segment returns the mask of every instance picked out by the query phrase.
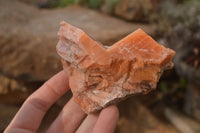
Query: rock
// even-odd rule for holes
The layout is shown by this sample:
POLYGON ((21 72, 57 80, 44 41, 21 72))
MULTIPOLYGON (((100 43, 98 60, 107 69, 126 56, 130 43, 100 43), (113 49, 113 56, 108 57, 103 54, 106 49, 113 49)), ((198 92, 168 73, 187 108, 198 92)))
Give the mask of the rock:
POLYGON ((0 11, 1 9, 0 24, 1 22, 0 28, 2 29, 0 32, 0 54, 1 58, 0 63, 0 71, 5 75, 18 80, 23 80, 24 82, 31 81, 42 81, 46 80, 55 73, 59 71, 59 65, 61 67, 55 49, 55 44, 57 40, 56 31, 52 30, 49 25, 45 26, 41 20, 41 24, 34 22, 34 19, 40 19, 42 13, 37 9, 28 5, 20 3, 16 1, 11 1, 9 0, 4 2, 0 1, 0 11))
POLYGON ((15 91, 24 91, 22 92, 26 91, 26 87, 20 84, 15 80, 13 79, 9 79, 9 78, 2 75, 0 75, 0 94, 5 94, 15 91))
POLYGON ((46 80, 56 73, 61 70, 61 64, 56 52, 55 47, 58 39, 56 34, 58 27, 58 23, 63 20, 65 20, 83 29, 88 33, 94 38, 101 42, 109 45, 115 41, 131 32, 139 27, 143 28, 147 33, 153 34, 153 30, 151 25, 131 24, 99 13, 89 9, 83 8, 78 6, 74 6, 66 8, 51 10, 40 10, 36 8, 16 1, 10 0, 0 1, 0 44, 0 72, 5 75, 18 80, 22 80, 26 82, 44 81, 46 80))
POLYGON ((156 42, 149 36, 145 32, 140 29, 132 33, 123 39, 106 49, 91 38, 81 30, 64 22, 61 22, 61 27, 58 33, 60 37, 57 47, 58 54, 62 57, 62 61, 64 69, 68 74, 70 87, 73 93, 73 96, 75 100, 82 108, 86 113, 89 113, 97 111, 109 105, 117 102, 129 95, 143 92, 144 93, 148 92, 156 88, 157 83, 164 70, 169 69, 173 67, 173 63, 171 61, 175 53, 174 51, 166 48, 160 45, 156 42))
POLYGON ((148 18, 152 13, 154 10, 155 12, 158 7, 159 0, 119 0, 119 2, 116 7, 115 9, 115 13, 116 15, 121 17, 127 20, 132 21, 148 21, 149 18, 148 18))

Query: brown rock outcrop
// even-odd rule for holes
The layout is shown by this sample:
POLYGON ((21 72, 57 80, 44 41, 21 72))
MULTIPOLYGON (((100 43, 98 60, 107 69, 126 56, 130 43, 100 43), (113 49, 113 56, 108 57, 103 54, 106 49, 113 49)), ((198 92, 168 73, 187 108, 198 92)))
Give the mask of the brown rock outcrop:
POLYGON ((75 100, 82 108, 86 113, 89 113, 97 111, 107 106, 107 105, 115 103, 129 95, 139 93, 145 93, 150 91, 156 88, 157 83, 163 71, 167 69, 172 68, 173 64, 171 61, 175 53, 174 51, 164 47, 160 45, 144 32, 140 29, 137 30, 118 42, 106 49, 101 45, 95 41, 86 34, 81 30, 64 22, 61 22, 61 27, 58 34, 60 37, 57 47, 58 54, 62 57, 62 61, 64 69, 68 73, 70 86, 75 100))
POLYGON ((154 30, 152 25, 146 24, 136 24, 128 23, 118 19, 94 11, 89 9, 78 6, 71 6, 66 8, 62 8, 51 10, 40 10, 34 7, 20 2, 16 0, 8 0, 4 1, 0 0, 0 59, 0 71, 6 76, 27 82, 31 82, 44 81, 48 79, 63 68, 61 66, 59 63, 60 61, 55 50, 55 45, 58 39, 56 34, 58 27, 58 23, 63 20, 70 22, 76 26, 80 27, 90 35, 95 38, 99 41, 105 44, 109 44, 116 41, 119 38, 121 38, 128 34, 132 31, 139 27, 143 28, 145 32, 146 32, 152 35, 154 30))
POLYGON ((119 0, 118 4, 116 5, 114 13, 115 13, 115 15, 120 17, 129 21, 149 21, 153 13, 157 11, 159 6, 160 0, 119 0))

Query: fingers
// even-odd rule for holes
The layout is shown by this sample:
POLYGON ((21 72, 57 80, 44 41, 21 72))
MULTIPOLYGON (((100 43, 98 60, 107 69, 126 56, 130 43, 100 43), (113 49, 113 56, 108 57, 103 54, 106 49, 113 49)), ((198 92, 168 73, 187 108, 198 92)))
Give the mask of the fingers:
POLYGON ((64 71, 61 71, 49 80, 43 85, 26 100, 14 118, 10 124, 7 128, 7 130, 11 130, 16 129, 16 130, 23 129, 27 131, 27 132, 30 131, 34 132, 37 131, 42 119, 46 112, 55 101, 65 93, 69 90, 68 82, 68 78, 64 71))
POLYGON ((119 114, 118 110, 116 106, 111 106, 106 108, 101 111, 100 116, 98 113, 94 114, 89 114, 85 119, 83 122, 82 121, 85 115, 86 115, 74 101, 72 98, 65 106, 59 115, 56 119, 52 124, 48 130, 47 133, 52 133, 56 132, 63 133, 73 133, 77 129, 76 133, 91 133, 93 130, 93 133, 110 133, 114 132, 118 120, 119 114), (80 126, 79 128, 78 129, 79 124, 80 126), (81 126, 80 124, 82 122, 81 126))
POLYGON ((52 124, 48 130, 47 133, 73 133, 75 131, 82 121, 86 114, 82 111, 80 107, 74 102, 73 97, 64 107, 60 114, 59 115, 56 119, 52 124))
POLYGON ((95 126, 93 130, 93 133, 114 133, 114 131, 116 127, 117 122, 119 118, 119 113, 117 107, 112 105, 113 106, 110 106, 102 110, 97 121, 95 126))
POLYGON ((93 114, 89 114, 78 129, 76 133, 91 133, 95 125, 97 120, 98 120, 99 114, 100 113, 97 113, 93 114))

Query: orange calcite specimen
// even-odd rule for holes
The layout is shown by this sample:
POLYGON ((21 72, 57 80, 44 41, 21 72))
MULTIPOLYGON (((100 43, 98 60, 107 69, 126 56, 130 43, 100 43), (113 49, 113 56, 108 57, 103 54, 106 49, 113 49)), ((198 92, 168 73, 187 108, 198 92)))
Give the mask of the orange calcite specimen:
POLYGON ((175 53, 173 50, 164 47, 160 45, 156 42, 149 36, 145 32, 140 29, 137 30, 121 40, 110 47, 106 48, 94 40, 81 30, 64 22, 61 22, 61 26, 58 35, 61 37, 57 45, 57 53, 61 56, 64 69, 67 73, 69 77, 69 82, 74 98, 75 102, 79 104, 83 110, 87 113, 91 113, 100 110, 105 107, 111 104, 115 104, 126 97, 132 94, 142 93, 146 93, 156 88, 157 83, 164 70, 169 69, 173 67, 173 63, 171 61, 175 53))

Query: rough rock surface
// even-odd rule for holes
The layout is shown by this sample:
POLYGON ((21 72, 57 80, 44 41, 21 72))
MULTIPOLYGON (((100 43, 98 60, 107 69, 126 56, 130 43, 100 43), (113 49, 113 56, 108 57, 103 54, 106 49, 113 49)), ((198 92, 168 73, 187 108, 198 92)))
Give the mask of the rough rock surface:
POLYGON ((69 76, 69 83, 74 96, 75 100, 82 108, 86 113, 89 113, 97 111, 107 106, 107 105, 115 103, 129 95, 139 93, 145 93, 150 91, 156 88, 157 83, 160 77, 164 70, 172 68, 173 64, 171 61, 175 53, 174 51, 164 47, 160 45, 156 42, 149 36, 143 31, 139 29, 113 45, 107 49, 95 41, 86 34, 81 30, 64 22, 61 22, 61 27, 58 33, 60 37, 60 41, 58 42, 57 49, 58 53, 62 58, 63 67, 69 76))
POLYGON ((40 10, 32 6, 27 5, 19 2, 15 0, 8 0, 4 1, 0 0, 0 58, 0 73, 10 77, 18 80, 29 81, 45 81, 60 70, 61 70, 61 66, 57 54, 55 50, 55 45, 58 39, 56 34, 58 27, 58 23, 63 20, 65 20, 75 25, 80 27, 89 33, 93 37, 99 41, 103 43, 108 44, 113 42, 126 35, 138 27, 144 28, 145 32, 152 34, 152 26, 148 25, 138 24, 131 24, 115 18, 101 14, 92 10, 84 8, 78 6, 74 6, 66 8, 51 10, 40 10))

